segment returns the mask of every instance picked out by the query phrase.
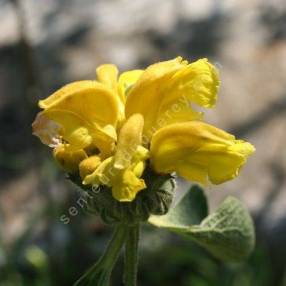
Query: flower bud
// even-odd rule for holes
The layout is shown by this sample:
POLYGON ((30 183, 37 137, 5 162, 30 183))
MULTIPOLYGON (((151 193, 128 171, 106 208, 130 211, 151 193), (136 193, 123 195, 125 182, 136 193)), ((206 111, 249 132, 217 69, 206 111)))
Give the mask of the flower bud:
POLYGON ((93 155, 95 156, 91 156, 83 160, 79 165, 79 171, 81 179, 84 180, 87 175, 89 175, 94 172, 97 167, 98 167, 101 162, 101 160, 99 156, 93 155))
POLYGON ((53 151, 54 158, 56 159, 59 164, 66 172, 70 173, 74 173, 78 172, 79 165, 81 161, 87 158, 87 156, 84 150, 72 151, 67 151, 64 145, 61 145, 56 148, 53 151))

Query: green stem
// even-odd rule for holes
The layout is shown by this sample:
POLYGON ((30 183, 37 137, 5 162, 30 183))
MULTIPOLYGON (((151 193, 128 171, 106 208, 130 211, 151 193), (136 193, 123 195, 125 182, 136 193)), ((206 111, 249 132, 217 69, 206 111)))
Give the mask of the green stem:
POLYGON ((140 224, 131 227, 128 227, 128 231, 127 236, 125 248, 125 259, 124 276, 124 280, 125 286, 136 286, 137 284, 138 261, 138 248, 140 233, 140 224))
POLYGON ((107 247, 104 253, 95 265, 92 266, 73 286, 85 286, 89 285, 96 286, 106 286, 110 284, 110 279, 112 271, 120 253, 120 251, 126 239, 127 231, 126 227, 122 225, 118 225, 115 229, 112 238, 107 247))

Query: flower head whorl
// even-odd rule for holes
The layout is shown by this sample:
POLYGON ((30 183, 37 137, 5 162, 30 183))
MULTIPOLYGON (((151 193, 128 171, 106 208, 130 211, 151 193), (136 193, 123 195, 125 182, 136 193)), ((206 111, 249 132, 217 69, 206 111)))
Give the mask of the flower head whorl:
POLYGON ((43 110, 38 115, 33 125, 34 133, 46 144, 53 148, 56 160, 73 178, 77 177, 82 188, 99 188, 103 194, 106 190, 106 197, 110 193, 115 201, 123 204, 135 202, 137 197, 142 197, 150 191, 146 173, 150 171, 160 177, 170 176, 173 172, 188 180, 204 184, 218 184, 236 178, 249 156, 256 150, 251 144, 242 140, 237 140, 234 136, 203 121, 203 112, 198 112, 194 107, 211 108, 215 106, 220 82, 218 70, 206 58, 190 63, 178 57, 171 60, 152 64, 144 70, 127 71, 120 75, 116 66, 111 64, 102 65, 96 69, 97 80, 87 80, 74 82, 63 87, 38 104, 43 110))

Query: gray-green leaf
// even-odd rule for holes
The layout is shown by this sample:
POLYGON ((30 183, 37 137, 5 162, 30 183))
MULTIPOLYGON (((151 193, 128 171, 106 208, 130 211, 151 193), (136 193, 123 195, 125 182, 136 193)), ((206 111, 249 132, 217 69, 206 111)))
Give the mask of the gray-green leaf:
POLYGON ((152 216, 148 219, 150 223, 160 227, 166 227, 171 229, 173 226, 176 230, 178 226, 183 227, 183 226, 188 227, 191 225, 195 225, 200 223, 208 214, 208 207, 206 198, 204 193, 202 189, 198 186, 194 185, 184 196, 174 208, 171 208, 167 214, 162 216, 152 216))
POLYGON ((233 197, 227 197, 215 212, 206 217, 203 221, 199 221, 206 212, 206 204, 195 206, 194 197, 201 197, 196 203, 203 203, 202 196, 198 194, 199 190, 195 188, 196 196, 192 196, 193 187, 179 203, 176 207, 171 210, 167 215, 161 216, 152 216, 149 220, 150 223, 158 227, 166 228, 177 233, 181 234, 190 238, 205 248, 216 257, 225 261, 239 261, 244 259, 252 252, 255 242, 255 233, 252 220, 247 210, 239 200, 233 197))

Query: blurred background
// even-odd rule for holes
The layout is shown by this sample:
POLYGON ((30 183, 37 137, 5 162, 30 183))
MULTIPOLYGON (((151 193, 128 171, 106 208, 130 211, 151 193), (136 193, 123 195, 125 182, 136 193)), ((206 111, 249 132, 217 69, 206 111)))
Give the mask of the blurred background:
MULTIPOLYGON (((212 210, 227 194, 238 196, 249 208, 255 221, 257 234, 257 246, 253 254, 244 264, 223 264, 192 243, 164 231, 155 230, 151 227, 144 227, 140 251, 139 285, 150 286, 286 286, 286 65, 286 2, 282 0, 263 1, 207 0, 194 1, 186 0, 84 0, 0 0, 0 239, 0 286, 12 286, 25 285, 70 286, 99 256, 110 235, 110 229, 103 225, 99 219, 87 215, 77 203, 79 196, 78 189, 68 181, 53 160, 49 150, 31 135, 31 124, 38 110, 36 101, 47 96, 64 84, 75 80, 94 79, 96 66, 103 63, 115 63, 122 70, 145 67, 154 62, 172 58, 180 55, 191 61, 206 56, 220 69, 222 82, 217 108, 206 112, 207 121, 253 143, 258 151, 250 159, 238 178, 231 182, 206 190, 212 210)), ((115 268, 114 285, 119 285, 122 263, 115 268)), ((180 182, 179 188, 183 190, 188 186, 186 182, 180 182)))

